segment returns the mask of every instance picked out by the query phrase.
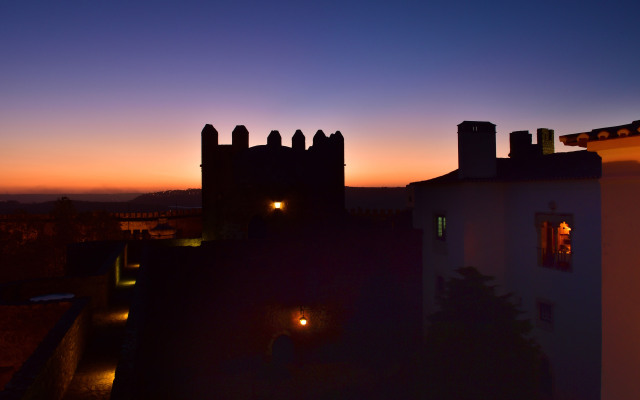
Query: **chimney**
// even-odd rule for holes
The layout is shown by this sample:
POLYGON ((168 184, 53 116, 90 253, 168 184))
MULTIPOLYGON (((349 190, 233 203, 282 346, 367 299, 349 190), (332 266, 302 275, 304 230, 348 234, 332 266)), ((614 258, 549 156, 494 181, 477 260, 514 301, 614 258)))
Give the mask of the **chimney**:
POLYGON ((458 175, 460 179, 470 178, 473 179, 492 178, 496 177, 496 134, 495 125, 490 122, 480 121, 464 121, 458 125, 458 156, 459 162, 458 175))
POLYGON ((537 131, 537 144, 541 147, 543 155, 552 154, 555 152, 554 146, 554 130, 545 128, 538 128, 537 131))
POLYGON ((529 131, 514 131, 509 134, 510 149, 509 158, 521 158, 529 156, 532 152, 532 136, 529 131))

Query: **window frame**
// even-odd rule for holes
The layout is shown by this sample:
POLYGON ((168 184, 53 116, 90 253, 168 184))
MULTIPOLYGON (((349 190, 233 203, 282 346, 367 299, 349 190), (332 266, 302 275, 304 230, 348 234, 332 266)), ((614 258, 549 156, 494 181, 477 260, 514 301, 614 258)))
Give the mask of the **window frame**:
POLYGON ((556 306, 554 302, 544 299, 538 298, 536 301, 536 326, 542 329, 549 331, 553 331, 555 323, 556 306))
POLYGON ((446 241, 447 235, 446 219, 446 215, 442 213, 436 213, 433 220, 434 222, 434 238, 439 241, 446 241))

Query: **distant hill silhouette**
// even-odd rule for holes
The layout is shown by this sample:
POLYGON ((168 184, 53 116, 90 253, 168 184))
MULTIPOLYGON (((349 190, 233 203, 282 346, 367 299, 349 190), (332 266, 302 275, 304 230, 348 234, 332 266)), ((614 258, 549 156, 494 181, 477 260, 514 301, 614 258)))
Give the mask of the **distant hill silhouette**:
MULTIPOLYGON (((347 187, 345 189, 345 207, 347 210, 360 208, 365 209, 405 209, 407 201, 405 187, 347 187)), ((201 189, 188 189, 186 190, 172 190, 141 195, 131 201, 131 203, 161 205, 168 207, 201 207, 201 189)))
MULTIPOLYGON (((72 195, 68 196, 72 201, 77 212, 94 211, 127 212, 163 211, 173 208, 197 208, 202 206, 201 189, 187 189, 185 190, 172 190, 143 194, 132 199, 135 194, 106 194, 72 195), (131 199, 127 201, 117 201, 122 198, 131 199), (85 201, 89 198, 93 201, 85 201)), ((406 208, 406 196, 404 187, 345 187, 345 208, 348 210, 360 208, 364 210, 373 209, 398 210, 406 208)), ((0 214, 10 214, 20 210, 33 214, 47 214, 52 210, 55 200, 63 195, 48 194, 46 195, 4 195, 0 197, 0 214)))
POLYGON ((345 187, 345 208, 348 210, 360 208, 362 209, 395 210, 406 209, 407 203, 406 187, 345 187))
POLYGON ((172 190, 150 193, 141 195, 130 201, 131 204, 141 204, 170 207, 185 208, 201 207, 202 203, 201 193, 201 189, 187 189, 185 190, 172 190))
POLYGON ((29 203, 43 203, 57 200, 59 198, 64 196, 69 198, 73 201, 81 201, 107 203, 118 202, 124 202, 132 200, 142 194, 141 192, 135 193, 100 193, 72 194, 60 192, 62 193, 34 194, 0 194, 0 202, 11 201, 28 204, 29 203))

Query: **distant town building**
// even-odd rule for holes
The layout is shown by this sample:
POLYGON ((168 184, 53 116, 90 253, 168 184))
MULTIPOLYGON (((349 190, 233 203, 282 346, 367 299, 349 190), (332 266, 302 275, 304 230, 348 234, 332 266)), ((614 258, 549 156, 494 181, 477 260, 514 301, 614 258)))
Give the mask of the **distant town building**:
POLYGON ((430 180, 412 183, 408 186, 414 210, 413 225, 423 230, 423 296, 425 317, 436 310, 436 296, 443 291, 445 281, 455 275, 455 270, 464 266, 474 266, 482 273, 493 276, 504 292, 513 292, 519 304, 534 325, 534 335, 548 358, 542 363, 545 367, 542 390, 550 399, 598 399, 600 391, 601 334, 600 299, 601 247, 600 226, 601 222, 600 193, 601 160, 597 155, 586 151, 563 153, 553 153, 553 130, 538 129, 538 144, 532 144, 532 135, 525 130, 510 133, 510 158, 496 158, 495 124, 482 121, 463 121, 458 128, 459 169, 430 180))
POLYGON ((171 239, 176 238, 180 239, 201 237, 202 227, 202 210, 199 208, 188 208, 184 209, 173 209, 169 211, 131 212, 127 212, 111 213, 118 220, 121 229, 126 235, 126 239, 171 239))
POLYGON ((232 131, 232 145, 218 144, 218 131, 208 123, 202 130, 202 180, 203 240, 260 236, 282 225, 301 223, 335 217, 344 214, 344 140, 339 130, 327 137, 321 129, 313 136, 313 144, 307 150, 303 133, 298 129, 293 136, 291 147, 283 146, 280 133, 274 130, 269 134, 266 145, 249 147, 249 133, 245 126, 239 125, 232 131))

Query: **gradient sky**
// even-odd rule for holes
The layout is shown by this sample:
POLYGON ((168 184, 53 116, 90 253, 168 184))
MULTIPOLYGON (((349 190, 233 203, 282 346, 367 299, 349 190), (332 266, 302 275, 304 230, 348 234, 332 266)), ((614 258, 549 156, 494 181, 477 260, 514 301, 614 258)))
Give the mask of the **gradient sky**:
POLYGON ((0 193, 116 191, 149 191, 200 187, 200 130, 209 122, 220 132, 220 143, 230 143, 233 126, 243 124, 250 130, 250 146, 264 144, 271 129, 278 129, 286 146, 297 128, 305 133, 308 145, 318 128, 329 134, 339 129, 345 137, 346 183, 350 186, 402 186, 412 181, 431 178, 457 168, 457 124, 465 120, 489 120, 498 126, 498 156, 507 156, 509 131, 555 128, 556 136, 640 120, 640 2, 495 1, 467 2, 447 1, 182 1, 41 1, 3 0, 0 4, 0 193))

